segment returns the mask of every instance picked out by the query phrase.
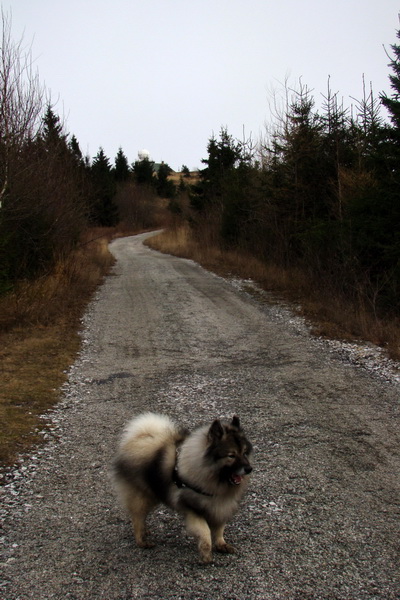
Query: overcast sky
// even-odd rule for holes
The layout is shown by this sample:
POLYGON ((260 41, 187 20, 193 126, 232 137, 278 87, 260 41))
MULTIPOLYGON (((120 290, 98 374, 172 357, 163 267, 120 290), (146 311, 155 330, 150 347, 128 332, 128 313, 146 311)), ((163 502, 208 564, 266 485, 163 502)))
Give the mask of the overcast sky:
POLYGON ((184 164, 190 168, 201 167, 201 159, 205 158, 208 139, 224 125, 234 137, 243 138, 243 130, 255 140, 263 134, 266 122, 270 121, 268 99, 286 78, 294 85, 300 78, 312 90, 317 103, 326 92, 329 75, 333 92, 339 92, 346 106, 352 103, 351 97, 362 98, 362 76, 373 85, 374 92, 390 91, 388 60, 384 50, 396 41, 400 0, 75 0, 3 0, 3 10, 12 14, 13 37, 32 44, 32 53, 42 81, 51 92, 56 112, 65 118, 67 131, 76 136, 84 153, 93 157, 101 145, 112 163, 120 146, 131 162, 137 159, 137 151, 148 148, 153 160, 168 162, 176 171, 184 164))

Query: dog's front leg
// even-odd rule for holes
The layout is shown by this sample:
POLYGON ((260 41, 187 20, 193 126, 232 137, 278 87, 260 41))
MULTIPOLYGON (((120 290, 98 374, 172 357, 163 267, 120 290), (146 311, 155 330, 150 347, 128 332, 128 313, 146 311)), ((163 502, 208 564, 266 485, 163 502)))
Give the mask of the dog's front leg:
POLYGON ((225 524, 220 525, 220 526, 213 528, 213 535, 215 539, 215 546, 217 551, 223 553, 236 553, 235 547, 225 542, 224 535, 225 524))
POLYGON ((186 528, 188 535, 195 537, 198 543, 198 548, 200 556, 200 561, 204 564, 210 563, 212 560, 212 542, 210 529, 206 521, 201 517, 192 512, 186 513, 186 528))

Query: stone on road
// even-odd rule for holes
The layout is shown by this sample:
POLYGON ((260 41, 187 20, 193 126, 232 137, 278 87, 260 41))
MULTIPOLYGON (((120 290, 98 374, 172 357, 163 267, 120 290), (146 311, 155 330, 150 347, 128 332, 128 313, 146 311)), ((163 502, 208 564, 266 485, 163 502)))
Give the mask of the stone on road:
POLYGON ((118 262, 89 307, 84 320, 82 351, 71 369, 58 406, 51 413, 46 443, 16 468, 2 492, 3 550, 0 596, 6 600, 88 599, 93 600, 151 599, 302 600, 392 600, 400 598, 399 571, 399 430, 399 386, 343 361, 301 327, 291 322, 276 306, 261 303, 222 278, 213 275, 192 262, 154 252, 142 244, 147 234, 115 240, 110 247, 118 262), (199 567, 194 542, 185 536, 182 519, 164 507, 157 510, 148 523, 157 547, 147 551, 136 547, 127 517, 117 503, 110 478, 110 467, 121 427, 134 415, 149 410, 164 413, 189 428, 237 413, 255 448, 255 471, 241 510, 227 528, 225 538, 239 549, 237 555, 216 555, 210 567, 199 567))

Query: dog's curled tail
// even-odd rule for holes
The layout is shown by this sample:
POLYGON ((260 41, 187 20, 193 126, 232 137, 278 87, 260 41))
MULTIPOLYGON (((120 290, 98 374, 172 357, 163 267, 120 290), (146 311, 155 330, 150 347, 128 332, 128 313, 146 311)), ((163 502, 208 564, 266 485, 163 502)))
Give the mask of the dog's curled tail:
POLYGON ((164 415, 149 412, 138 416, 133 419, 126 425, 121 438, 119 449, 120 456, 128 454, 131 457, 135 457, 141 461, 151 458, 159 448, 173 445, 175 446, 180 444, 186 436, 186 432, 179 429, 171 419, 164 415))

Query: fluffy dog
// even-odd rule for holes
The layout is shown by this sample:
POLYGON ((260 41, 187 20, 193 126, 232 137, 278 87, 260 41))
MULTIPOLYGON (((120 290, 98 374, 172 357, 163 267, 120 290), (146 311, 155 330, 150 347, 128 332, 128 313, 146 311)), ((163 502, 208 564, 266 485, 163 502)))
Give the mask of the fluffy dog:
POLYGON ((129 422, 122 435, 114 466, 115 481, 122 501, 130 515, 137 544, 144 549, 153 546, 146 539, 145 521, 148 514, 161 502, 184 515, 188 534, 196 538, 201 562, 208 563, 212 561, 212 541, 214 540, 216 550, 225 553, 233 553, 235 548, 224 541, 224 530, 226 523, 236 512, 241 498, 246 489, 251 471, 252 446, 244 433, 237 416, 233 417, 231 422, 222 422, 217 419, 209 426, 204 426, 190 433, 177 427, 168 417, 147 412, 129 422))

